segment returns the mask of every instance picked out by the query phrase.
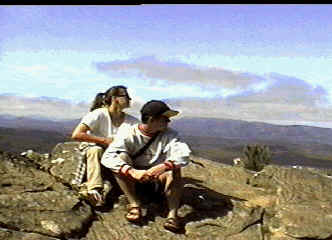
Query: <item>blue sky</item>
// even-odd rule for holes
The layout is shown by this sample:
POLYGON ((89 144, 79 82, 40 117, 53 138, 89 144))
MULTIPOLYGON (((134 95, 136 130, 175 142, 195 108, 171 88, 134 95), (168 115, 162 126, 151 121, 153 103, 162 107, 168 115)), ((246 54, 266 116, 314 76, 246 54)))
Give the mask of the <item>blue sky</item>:
POLYGON ((332 127, 332 22, 330 18, 332 11, 332 5, 240 5, 152 5, 130 6, 0 6, 0 69, 1 74, 0 97, 0 114, 8 114, 20 116, 35 115, 59 119, 66 118, 77 118, 88 111, 88 106, 96 93, 106 90, 113 85, 120 84, 126 85, 134 100, 132 109, 128 110, 135 115, 143 103, 151 99, 167 99, 169 103, 181 110, 184 116, 202 116, 222 118, 229 118, 285 124, 305 124, 319 126, 332 127))

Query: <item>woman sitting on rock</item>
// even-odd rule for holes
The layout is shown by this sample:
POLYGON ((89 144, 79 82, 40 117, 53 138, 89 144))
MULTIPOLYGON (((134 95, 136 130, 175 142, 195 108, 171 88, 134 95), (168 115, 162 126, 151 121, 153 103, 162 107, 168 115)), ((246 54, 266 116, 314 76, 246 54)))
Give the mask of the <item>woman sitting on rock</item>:
POLYGON ((87 190, 79 192, 89 200, 94 206, 102 206, 105 201, 105 196, 102 194, 104 186, 103 180, 101 174, 101 167, 100 162, 104 151, 113 140, 118 131, 119 127, 128 127, 138 122, 138 119, 124 112, 123 109, 130 107, 130 99, 126 86, 113 86, 104 93, 98 93, 91 107, 90 112, 83 117, 81 121, 74 130, 72 134, 72 139, 83 142, 82 144, 87 146, 86 150, 87 166, 87 180, 83 185, 87 190))

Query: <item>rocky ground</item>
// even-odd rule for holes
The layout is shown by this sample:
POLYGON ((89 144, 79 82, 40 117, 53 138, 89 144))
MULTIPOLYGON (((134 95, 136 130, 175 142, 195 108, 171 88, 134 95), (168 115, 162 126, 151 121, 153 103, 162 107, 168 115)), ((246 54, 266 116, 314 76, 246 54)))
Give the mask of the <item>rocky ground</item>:
POLYGON ((124 219, 126 200, 112 180, 111 174, 106 172, 106 176, 114 185, 107 200, 107 206, 96 210, 78 196, 76 189, 71 183, 76 165, 73 155, 77 142, 59 143, 49 156, 33 153, 23 156, 11 153, 0 152, 0 240, 135 240, 163 239, 236 240, 259 240, 332 239, 332 180, 328 173, 316 169, 302 168, 290 168, 268 165, 258 172, 239 166, 229 166, 192 156, 193 163, 183 169, 185 189, 179 214, 185 227, 183 232, 175 234, 163 229, 165 218, 165 204, 163 199, 154 198, 148 194, 144 194, 146 219, 142 226, 131 225, 124 219))

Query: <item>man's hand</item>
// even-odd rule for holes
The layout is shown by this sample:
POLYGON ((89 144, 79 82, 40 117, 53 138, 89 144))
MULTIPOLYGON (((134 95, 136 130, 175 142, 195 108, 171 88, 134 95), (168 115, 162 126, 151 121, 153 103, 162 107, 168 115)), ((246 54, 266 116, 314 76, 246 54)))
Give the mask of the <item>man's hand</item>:
POLYGON ((132 168, 128 171, 128 173, 133 179, 138 181, 141 182, 147 182, 151 180, 151 178, 147 171, 148 170, 139 170, 132 168))
POLYGON ((158 179, 159 176, 167 170, 167 166, 164 165, 166 164, 159 164, 147 170, 148 175, 153 179, 158 179))

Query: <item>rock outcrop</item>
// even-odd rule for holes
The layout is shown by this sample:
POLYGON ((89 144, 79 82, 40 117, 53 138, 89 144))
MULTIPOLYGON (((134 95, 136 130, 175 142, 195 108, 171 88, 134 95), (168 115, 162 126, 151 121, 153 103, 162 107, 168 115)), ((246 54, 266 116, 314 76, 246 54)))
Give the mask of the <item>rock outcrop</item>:
MULTIPOLYGON (((175 234, 164 230, 162 226, 165 219, 165 204, 163 200, 144 193, 146 222, 141 226, 132 225, 124 219, 126 200, 115 184, 107 199, 107 206, 99 209, 93 208, 87 203, 79 198, 75 187, 71 185, 74 175, 76 164, 73 153, 78 143, 68 142, 56 145, 49 159, 43 155, 31 158, 4 152, 0 152, 0 240, 65 240, 110 240, 153 239, 250 240, 332 239, 332 179, 326 172, 318 169, 284 167, 271 165, 267 165, 260 171, 252 171, 243 167, 225 165, 193 156, 191 164, 183 169, 185 188, 179 214, 185 226, 183 233, 175 234)), ((106 176, 112 183, 112 174, 106 171, 106 176)))

